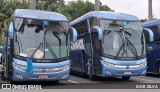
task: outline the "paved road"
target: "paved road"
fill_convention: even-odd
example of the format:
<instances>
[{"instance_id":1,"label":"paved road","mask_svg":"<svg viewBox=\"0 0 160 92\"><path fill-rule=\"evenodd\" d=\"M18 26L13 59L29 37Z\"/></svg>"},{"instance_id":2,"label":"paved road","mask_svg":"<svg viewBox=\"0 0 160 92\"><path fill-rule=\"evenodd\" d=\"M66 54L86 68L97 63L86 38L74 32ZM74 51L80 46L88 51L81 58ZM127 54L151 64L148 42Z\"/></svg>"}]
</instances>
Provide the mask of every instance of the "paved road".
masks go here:
<instances>
[{"instance_id":1,"label":"paved road","mask_svg":"<svg viewBox=\"0 0 160 92\"><path fill-rule=\"evenodd\" d=\"M42 88L47 89L97 89L101 88L103 89L108 88L106 89L110 88L108 89L115 88L123 88L132 89L136 88L136 85L141 85L146 84L144 85L149 84L158 83L159 89L160 87L160 77L159 79L156 75L142 76L131 77L131 79L125 81L120 78L97 78L97 80L96 81L92 81L87 78L88 77L84 77L77 75L71 75L69 80L67 81L60 81L59 83L49 82L33 82L25 83L27 82L22 83L21 81L21 83L17 83L17 85L22 85L29 84L33 85L34 84L42 85ZM1 81L0 79L0 83L10 83L6 81Z\"/></svg>"}]
</instances>

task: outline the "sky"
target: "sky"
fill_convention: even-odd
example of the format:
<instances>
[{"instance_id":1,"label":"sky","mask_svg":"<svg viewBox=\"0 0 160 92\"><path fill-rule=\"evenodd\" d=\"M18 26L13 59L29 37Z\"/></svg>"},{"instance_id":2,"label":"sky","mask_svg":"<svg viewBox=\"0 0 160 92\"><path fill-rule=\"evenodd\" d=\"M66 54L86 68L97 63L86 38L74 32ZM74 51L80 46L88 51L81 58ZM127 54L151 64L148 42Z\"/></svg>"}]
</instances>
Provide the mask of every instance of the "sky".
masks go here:
<instances>
[{"instance_id":1,"label":"sky","mask_svg":"<svg viewBox=\"0 0 160 92\"><path fill-rule=\"evenodd\" d=\"M107 5L113 10L115 10L115 12L120 12L134 15L140 18L141 19L147 19L148 17L148 0L100 0L103 5ZM160 19L160 0L152 0L153 8L153 17L156 18ZM67 2L70 1L77 1L75 0L63 0ZM94 0L87 0L89 1L93 3L96 1ZM82 0L85 1L86 1L86 0Z\"/></svg>"}]
</instances>

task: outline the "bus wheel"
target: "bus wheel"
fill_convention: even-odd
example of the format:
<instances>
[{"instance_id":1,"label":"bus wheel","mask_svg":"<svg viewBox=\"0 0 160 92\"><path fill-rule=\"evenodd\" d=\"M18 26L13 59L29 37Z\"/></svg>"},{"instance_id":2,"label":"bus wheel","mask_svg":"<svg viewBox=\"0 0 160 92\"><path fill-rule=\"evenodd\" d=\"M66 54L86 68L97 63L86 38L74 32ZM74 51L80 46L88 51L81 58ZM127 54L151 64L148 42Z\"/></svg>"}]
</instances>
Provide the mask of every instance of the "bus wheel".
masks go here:
<instances>
[{"instance_id":1,"label":"bus wheel","mask_svg":"<svg viewBox=\"0 0 160 92\"><path fill-rule=\"evenodd\" d=\"M93 74L92 69L92 67L90 70L89 79L93 81L97 80L96 79L96 76Z\"/></svg>"},{"instance_id":2,"label":"bus wheel","mask_svg":"<svg viewBox=\"0 0 160 92\"><path fill-rule=\"evenodd\" d=\"M131 78L128 76L126 77L122 77L123 80L129 80Z\"/></svg>"},{"instance_id":3,"label":"bus wheel","mask_svg":"<svg viewBox=\"0 0 160 92\"><path fill-rule=\"evenodd\" d=\"M59 83L59 80L55 81L52 82L56 83Z\"/></svg>"},{"instance_id":4,"label":"bus wheel","mask_svg":"<svg viewBox=\"0 0 160 92\"><path fill-rule=\"evenodd\" d=\"M157 69L158 67L158 77L160 77L160 64L159 62Z\"/></svg>"}]
</instances>

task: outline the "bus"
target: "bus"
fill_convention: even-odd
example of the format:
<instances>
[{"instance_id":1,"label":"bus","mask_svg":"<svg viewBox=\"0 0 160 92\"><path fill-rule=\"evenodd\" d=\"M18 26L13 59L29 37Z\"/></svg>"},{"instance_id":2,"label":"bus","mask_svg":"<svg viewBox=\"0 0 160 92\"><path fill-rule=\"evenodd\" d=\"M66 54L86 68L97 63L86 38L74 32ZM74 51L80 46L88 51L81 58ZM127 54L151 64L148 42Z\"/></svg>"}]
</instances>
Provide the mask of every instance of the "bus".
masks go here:
<instances>
[{"instance_id":1,"label":"bus","mask_svg":"<svg viewBox=\"0 0 160 92\"><path fill-rule=\"evenodd\" d=\"M153 42L147 41L149 40L146 38L150 38L147 36L150 34L146 33L145 32L146 39L146 43L148 47L147 52L147 62L148 60L147 68L148 66L147 71L147 73L157 74L160 78L160 52L159 54L160 50L160 19L156 19L156 20L149 21L142 23L142 24L144 28L148 28L148 29L152 30L154 38L154 41Z\"/></svg>"},{"instance_id":2,"label":"bus","mask_svg":"<svg viewBox=\"0 0 160 92\"><path fill-rule=\"evenodd\" d=\"M22 9L19 9L15 10L13 15L12 20L9 25L8 32L4 33L3 38L4 42L3 51L2 62L3 68L2 79L4 80L8 80L12 82L23 81L53 81L58 82L61 80L68 80L70 75L70 61L69 57L70 49L70 42L71 38L73 38L72 42L76 41L76 33L75 29L72 28L71 27L69 31L69 24L67 18L63 15L58 13L46 11L36 10ZM70 36L72 33L73 37Z\"/></svg>"},{"instance_id":3,"label":"bus","mask_svg":"<svg viewBox=\"0 0 160 92\"><path fill-rule=\"evenodd\" d=\"M74 72L82 74L88 75L89 79L93 80L97 79L97 76L102 77L120 77L124 80L129 80L131 76L141 76L146 75L147 62L146 57L146 53L145 38L143 32L143 31L150 32L152 31L148 29L143 29L141 24L138 18L135 16L127 14L114 12L100 11L92 11L88 13L87 13L80 17L74 20L69 24L71 28L72 27L75 28L78 34L77 40L76 42L72 42L71 47L71 51L70 55L71 59L71 72ZM153 40L152 35L150 35L151 37L151 41Z\"/></svg>"}]
</instances>

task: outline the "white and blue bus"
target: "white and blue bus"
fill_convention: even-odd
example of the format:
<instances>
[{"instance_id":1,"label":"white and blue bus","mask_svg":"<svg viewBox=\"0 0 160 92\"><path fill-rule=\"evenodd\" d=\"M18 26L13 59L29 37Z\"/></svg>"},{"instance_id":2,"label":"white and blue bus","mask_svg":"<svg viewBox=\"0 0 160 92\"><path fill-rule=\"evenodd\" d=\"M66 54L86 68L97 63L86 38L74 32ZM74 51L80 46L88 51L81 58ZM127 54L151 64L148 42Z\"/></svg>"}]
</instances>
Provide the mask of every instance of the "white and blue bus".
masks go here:
<instances>
[{"instance_id":1,"label":"white and blue bus","mask_svg":"<svg viewBox=\"0 0 160 92\"><path fill-rule=\"evenodd\" d=\"M70 61L69 57L70 49L70 38L73 38L73 43L75 39L76 41L76 32L73 31L76 29L71 28L71 32L69 30L68 32L69 26L69 24L67 18L61 14L53 12L36 10L20 9L16 9L13 15L13 19L10 23L9 27L9 31L4 35L4 48L2 60L3 68L3 75L2 79L7 79L14 82L17 81L54 81L58 82L60 80L68 80L70 75ZM69 37L71 33L74 37Z\"/></svg>"},{"instance_id":2,"label":"white and blue bus","mask_svg":"<svg viewBox=\"0 0 160 92\"><path fill-rule=\"evenodd\" d=\"M146 75L147 62L146 57L145 37L144 36L142 26L138 18L135 16L127 14L121 13L102 11L92 11L76 19L70 23L70 27L71 27L75 28L78 34L78 37L76 42L72 42L71 49L70 58L71 56L71 71L89 75L89 79L93 80L96 79L96 76L105 77L121 77L125 80L129 80L131 76L141 76Z\"/></svg>"}]
</instances>

